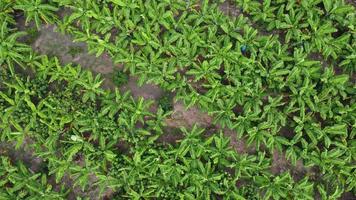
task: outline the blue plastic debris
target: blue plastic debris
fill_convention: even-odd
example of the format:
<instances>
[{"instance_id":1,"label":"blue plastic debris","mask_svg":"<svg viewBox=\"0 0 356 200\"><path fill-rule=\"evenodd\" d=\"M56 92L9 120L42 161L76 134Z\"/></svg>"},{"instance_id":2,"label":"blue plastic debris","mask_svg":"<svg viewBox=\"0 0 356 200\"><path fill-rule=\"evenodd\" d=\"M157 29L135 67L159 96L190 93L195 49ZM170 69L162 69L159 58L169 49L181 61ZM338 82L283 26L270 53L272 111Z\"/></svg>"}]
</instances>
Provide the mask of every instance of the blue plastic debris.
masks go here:
<instances>
[{"instance_id":1,"label":"blue plastic debris","mask_svg":"<svg viewBox=\"0 0 356 200\"><path fill-rule=\"evenodd\" d=\"M247 48L247 45L242 45L240 48L243 53L246 52Z\"/></svg>"}]
</instances>

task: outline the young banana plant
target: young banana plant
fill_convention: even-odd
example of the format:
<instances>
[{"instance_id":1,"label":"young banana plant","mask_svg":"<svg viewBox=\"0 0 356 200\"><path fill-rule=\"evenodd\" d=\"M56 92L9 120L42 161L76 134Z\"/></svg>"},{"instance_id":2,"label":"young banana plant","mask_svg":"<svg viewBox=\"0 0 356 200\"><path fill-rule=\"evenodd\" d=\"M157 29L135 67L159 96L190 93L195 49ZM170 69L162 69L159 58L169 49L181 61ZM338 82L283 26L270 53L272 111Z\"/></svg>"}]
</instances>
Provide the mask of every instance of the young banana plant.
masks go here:
<instances>
[{"instance_id":1,"label":"young banana plant","mask_svg":"<svg viewBox=\"0 0 356 200\"><path fill-rule=\"evenodd\" d=\"M24 12L25 16L25 20L26 26L30 21L34 21L37 28L39 30L41 26L42 21L43 21L48 24L52 24L58 21L58 19L55 13L58 9L56 5L46 4L44 1L40 0L18 0L20 1L16 1L16 3L13 8L16 10L20 10Z\"/></svg>"}]
</instances>

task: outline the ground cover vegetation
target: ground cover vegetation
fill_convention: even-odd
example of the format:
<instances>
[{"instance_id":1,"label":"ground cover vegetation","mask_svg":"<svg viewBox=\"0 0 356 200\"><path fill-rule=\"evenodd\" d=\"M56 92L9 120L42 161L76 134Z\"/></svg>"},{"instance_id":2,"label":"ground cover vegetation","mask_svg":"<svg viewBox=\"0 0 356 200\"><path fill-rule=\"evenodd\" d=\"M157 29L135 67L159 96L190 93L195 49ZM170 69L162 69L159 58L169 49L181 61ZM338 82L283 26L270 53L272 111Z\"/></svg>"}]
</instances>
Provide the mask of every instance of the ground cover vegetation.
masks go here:
<instances>
[{"instance_id":1,"label":"ground cover vegetation","mask_svg":"<svg viewBox=\"0 0 356 200\"><path fill-rule=\"evenodd\" d=\"M121 199L338 199L345 193L356 195L356 147L355 132L356 106L355 99L356 30L355 7L340 0L285 0L269 1L241 0L231 1L240 11L240 16L226 16L218 7L225 1L121 0L50 0L5 0L0 3L0 138L2 143L13 144L14 150L25 148L42 161L41 168L32 171L30 164L0 152L0 199L92 199L84 193L96 189L96 198ZM134 99L129 92L102 90L102 77L73 64L63 64L55 57L37 54L22 38L27 33L18 30L15 25L20 17L39 30L43 24L55 24L61 32L71 35L75 41L86 42L90 52L98 56L105 52L117 63L122 64L125 71L117 70L116 86L126 83L129 75L139 77L138 84L153 83L175 95L175 100L182 100L187 107L196 106L211 115L219 128L212 132L196 126L180 128L177 134L182 135L181 139L167 144L159 139L167 131L165 120L172 112L171 97L161 98L161 107L152 113L149 108L153 102L142 98ZM230 146L230 139L223 134L225 129L231 130L249 146L256 150L252 153L239 153ZM280 172L271 172L274 152L284 155L292 167ZM298 163L302 165L302 173L294 173ZM64 179L71 179L73 184L63 184Z\"/></svg>"}]
</instances>

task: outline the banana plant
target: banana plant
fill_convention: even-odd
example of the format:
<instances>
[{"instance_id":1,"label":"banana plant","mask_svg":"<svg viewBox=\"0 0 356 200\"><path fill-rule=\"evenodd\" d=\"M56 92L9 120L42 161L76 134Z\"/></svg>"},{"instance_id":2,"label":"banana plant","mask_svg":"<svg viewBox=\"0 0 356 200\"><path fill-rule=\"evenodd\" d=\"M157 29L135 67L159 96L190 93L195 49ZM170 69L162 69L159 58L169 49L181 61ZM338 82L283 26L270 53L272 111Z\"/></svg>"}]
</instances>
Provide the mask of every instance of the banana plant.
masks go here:
<instances>
[{"instance_id":1,"label":"banana plant","mask_svg":"<svg viewBox=\"0 0 356 200\"><path fill-rule=\"evenodd\" d=\"M265 0L261 6L263 7L250 12L253 17L252 19L255 21L259 21L259 20L263 21L267 23L271 23L274 19L275 16L274 11L277 10L277 7L271 6L271 1L269 0L266 1Z\"/></svg>"},{"instance_id":2,"label":"banana plant","mask_svg":"<svg viewBox=\"0 0 356 200\"><path fill-rule=\"evenodd\" d=\"M261 4L260 2L253 0L235 0L237 4L241 6L243 11L246 12L253 12L259 10L259 8Z\"/></svg>"},{"instance_id":3,"label":"banana plant","mask_svg":"<svg viewBox=\"0 0 356 200\"><path fill-rule=\"evenodd\" d=\"M224 127L233 128L233 120L237 119L233 111L233 110L236 106L236 104L235 102L230 100L228 101L224 101L220 99L218 99L216 103L217 103L219 110L211 112L208 113L211 114L215 116L215 123L218 122Z\"/></svg>"},{"instance_id":4,"label":"banana plant","mask_svg":"<svg viewBox=\"0 0 356 200\"><path fill-rule=\"evenodd\" d=\"M213 39L208 40L209 44L209 52L205 57L209 59L211 59L208 64L218 66L217 70L221 68L222 67L218 67L223 65L225 71L229 71L232 67L233 63L237 62L238 59L241 55L239 51L233 51L233 44L231 41L227 40L231 38L228 37L224 38L228 38L223 40L221 39L220 39L215 42L215 38ZM243 53L248 50L246 49L241 53ZM247 44L245 44L245 48L247 48ZM215 34L214 37L216 36ZM203 63L204 64L205 60ZM215 77L218 78L220 77Z\"/></svg>"},{"instance_id":5,"label":"banana plant","mask_svg":"<svg viewBox=\"0 0 356 200\"><path fill-rule=\"evenodd\" d=\"M88 26L89 28L90 20L96 16L95 11L97 11L98 7L97 3L96 2L88 1L82 1L78 2L70 1L58 1L56 0L56 3L63 7L67 7L71 9L72 13L71 15L66 15L63 19L59 24L60 29L62 32L67 31L71 32L72 30L73 32L73 27L71 27L71 24L76 23L80 23L82 30L86 30Z\"/></svg>"},{"instance_id":6,"label":"banana plant","mask_svg":"<svg viewBox=\"0 0 356 200\"><path fill-rule=\"evenodd\" d=\"M130 127L130 128L134 128L137 122L141 122L142 124L146 123L144 121L145 116L152 116L152 112L151 114L148 110L149 107L152 103L152 101L143 101L145 100L141 97L138 101L134 101L132 100L133 103L131 104L127 104L126 110L127 108L129 112L131 112L130 117L131 115L129 123Z\"/></svg>"},{"instance_id":7,"label":"banana plant","mask_svg":"<svg viewBox=\"0 0 356 200\"><path fill-rule=\"evenodd\" d=\"M287 43L289 43L292 39L298 42L301 42L306 40L309 39L308 36L304 36L303 33L303 29L307 28L308 24L304 22L303 24L302 21L305 17L303 12L302 11L297 9L291 8L288 14L284 14L284 16L280 16L281 20L278 24L278 21L275 26L280 29L284 30L285 29L287 33L286 32L285 41Z\"/></svg>"},{"instance_id":8,"label":"banana plant","mask_svg":"<svg viewBox=\"0 0 356 200\"><path fill-rule=\"evenodd\" d=\"M9 1L2 1L0 4L0 21L3 22L7 22L11 24L15 24L16 23L12 16L13 12L14 12L13 7L13 2Z\"/></svg>"},{"instance_id":9,"label":"banana plant","mask_svg":"<svg viewBox=\"0 0 356 200\"><path fill-rule=\"evenodd\" d=\"M148 21L153 24L158 22L158 23L166 29L169 30L175 26L175 24L174 13L170 10L165 10L164 6L165 8L166 3L162 3L154 2L151 4L146 4L147 6L147 14L151 19Z\"/></svg>"},{"instance_id":10,"label":"banana plant","mask_svg":"<svg viewBox=\"0 0 356 200\"><path fill-rule=\"evenodd\" d=\"M39 30L41 26L41 22L43 21L48 24L52 24L56 22L58 19L55 13L58 9L55 5L47 4L44 1L40 0L18 0L20 1L16 1L16 3L13 8L16 10L20 10L24 12L25 16L25 20L26 26L30 21L34 21L37 28Z\"/></svg>"},{"instance_id":11,"label":"banana plant","mask_svg":"<svg viewBox=\"0 0 356 200\"><path fill-rule=\"evenodd\" d=\"M128 91L123 94L116 88L114 93L106 93L107 96L105 97L103 101L101 110L99 114L100 117L108 115L110 118L114 118L121 110L125 109L127 102L129 102L133 100L129 98L130 94L130 92Z\"/></svg>"},{"instance_id":12,"label":"banana plant","mask_svg":"<svg viewBox=\"0 0 356 200\"><path fill-rule=\"evenodd\" d=\"M260 172L264 173L266 168L267 170L270 166L270 159L266 158L265 153L262 153L258 155L249 155L245 154L241 155L235 155L235 157L233 157L233 162L228 166L235 170L235 179L237 180L241 180L248 179L255 176Z\"/></svg>"},{"instance_id":13,"label":"banana plant","mask_svg":"<svg viewBox=\"0 0 356 200\"><path fill-rule=\"evenodd\" d=\"M345 55L340 63L340 66L347 72L351 75L355 73L356 70L355 65L356 61L355 44L354 40L353 39L351 43L354 45L348 45L346 46L347 50L351 53L345 54Z\"/></svg>"},{"instance_id":14,"label":"banana plant","mask_svg":"<svg viewBox=\"0 0 356 200\"><path fill-rule=\"evenodd\" d=\"M153 189L149 190L148 191L142 183L141 186L138 191L136 191L133 189L129 189L126 196L125 194L123 197L124 197L136 200L144 199L148 199L156 197L153 195L154 191Z\"/></svg>"},{"instance_id":15,"label":"banana plant","mask_svg":"<svg viewBox=\"0 0 356 200\"><path fill-rule=\"evenodd\" d=\"M229 159L234 157L235 156L235 152L229 146L230 140L224 136L222 130L219 134L219 136L215 135L209 140L206 141L210 144L210 140L213 140L214 146L214 148L212 148L209 150L207 151L212 154L210 158L213 162L211 162L215 165L217 164L223 166L228 166L230 162L229 163Z\"/></svg>"},{"instance_id":16,"label":"banana plant","mask_svg":"<svg viewBox=\"0 0 356 200\"><path fill-rule=\"evenodd\" d=\"M104 53L104 51L107 52L115 52L115 46L111 43L109 41L111 36L110 32L103 37L101 37L97 34L89 32L90 28L86 28L88 29L85 29L85 32L79 31L74 31L74 35L75 37L74 41L77 42L86 42L88 45L89 53L95 53L96 57L98 57Z\"/></svg>"},{"instance_id":17,"label":"banana plant","mask_svg":"<svg viewBox=\"0 0 356 200\"><path fill-rule=\"evenodd\" d=\"M246 113L248 114L238 116L236 120L233 124L232 128L234 131L235 129L239 138L240 138L245 135L255 122L259 121L260 118L258 114L254 113Z\"/></svg>"},{"instance_id":18,"label":"banana plant","mask_svg":"<svg viewBox=\"0 0 356 200\"><path fill-rule=\"evenodd\" d=\"M8 157L1 156L2 170L2 180L0 185L5 186L0 189L0 198L5 199L34 199L43 198L54 199L58 200L65 199L68 193L65 191L64 187L61 187L59 192L55 191L53 187L47 180L47 175L39 173L34 173L28 170L26 166L21 162L16 166L12 165Z\"/></svg>"},{"instance_id":19,"label":"banana plant","mask_svg":"<svg viewBox=\"0 0 356 200\"><path fill-rule=\"evenodd\" d=\"M219 74L215 71L218 70L220 68L219 65L213 64L215 63L210 63L206 61L204 61L201 65L193 64L194 68L187 71L187 74L190 75L194 76L194 80L195 82L200 80L203 79L208 80L215 79L219 79L221 78Z\"/></svg>"},{"instance_id":20,"label":"banana plant","mask_svg":"<svg viewBox=\"0 0 356 200\"><path fill-rule=\"evenodd\" d=\"M340 1L324 0L323 1L324 8L326 12L327 13L325 13L328 18L334 20L338 21L342 23L343 20L345 20L345 16L346 16L350 13L354 12L355 10L355 8L354 7L350 5Z\"/></svg>"},{"instance_id":21,"label":"banana plant","mask_svg":"<svg viewBox=\"0 0 356 200\"><path fill-rule=\"evenodd\" d=\"M258 176L256 177L256 181L259 185L260 183L260 188L266 190L265 194L262 197L262 199L271 199L269 198L278 199L283 199L288 197L288 193L291 191L292 187L292 182L293 184L292 178L289 173L284 173L276 177L271 180L268 177L264 176Z\"/></svg>"},{"instance_id":22,"label":"banana plant","mask_svg":"<svg viewBox=\"0 0 356 200\"><path fill-rule=\"evenodd\" d=\"M222 185L223 183L224 178L224 174L220 173L214 173L215 169L214 168L210 162L208 162L204 164L202 162L198 161L197 162L197 169L192 169L190 170L194 173L189 176L189 181L191 185L195 185L195 191L191 192L198 198L202 198L209 199L209 197L215 193L215 194L219 194L221 195L225 193L225 192ZM183 179L185 178L184 176Z\"/></svg>"},{"instance_id":23,"label":"banana plant","mask_svg":"<svg viewBox=\"0 0 356 200\"><path fill-rule=\"evenodd\" d=\"M100 76L100 74L96 75L94 79L93 76L91 72L87 71L86 73L82 73L80 79L76 81L77 84L82 86L84 88L82 100L84 103L88 101L89 99L93 102L95 102L96 98L96 95L100 94L104 94L104 91L100 87L103 81ZM82 81L85 80L87 81Z\"/></svg>"},{"instance_id":24,"label":"banana plant","mask_svg":"<svg viewBox=\"0 0 356 200\"><path fill-rule=\"evenodd\" d=\"M257 54L257 48L259 44L257 41L257 37L258 31L255 29L246 25L243 29L244 32L243 36L238 36L237 39L239 42L245 45L247 45L249 46L249 50L253 56Z\"/></svg>"},{"instance_id":25,"label":"banana plant","mask_svg":"<svg viewBox=\"0 0 356 200\"><path fill-rule=\"evenodd\" d=\"M30 48L28 45L18 42L18 39L26 34L25 32L17 31L12 30L6 20L1 22L0 33L0 42L1 40L0 49L0 65L6 65L10 68L11 74L14 74L14 68L15 64L17 64L23 67L25 66L23 64L25 60L26 62L26 56L25 58L26 53L30 52Z\"/></svg>"},{"instance_id":26,"label":"banana plant","mask_svg":"<svg viewBox=\"0 0 356 200\"><path fill-rule=\"evenodd\" d=\"M145 73L150 78L147 78L147 82L151 82L161 86L164 88L170 88L173 81L173 84L176 79L175 75L177 71L173 65L169 65L162 60L161 63L160 67L153 67L156 65L149 65L152 66L151 72ZM143 80L142 82L140 78L139 83L139 84L143 84Z\"/></svg>"}]
</instances>

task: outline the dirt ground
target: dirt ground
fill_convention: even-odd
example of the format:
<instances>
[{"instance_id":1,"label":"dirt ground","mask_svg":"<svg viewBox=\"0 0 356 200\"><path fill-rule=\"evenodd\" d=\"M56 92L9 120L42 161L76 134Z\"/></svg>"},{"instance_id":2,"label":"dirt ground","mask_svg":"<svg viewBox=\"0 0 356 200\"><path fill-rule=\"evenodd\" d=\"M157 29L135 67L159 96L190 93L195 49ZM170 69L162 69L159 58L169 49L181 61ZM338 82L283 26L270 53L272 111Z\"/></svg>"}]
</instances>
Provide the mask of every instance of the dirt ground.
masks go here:
<instances>
[{"instance_id":1,"label":"dirt ground","mask_svg":"<svg viewBox=\"0 0 356 200\"><path fill-rule=\"evenodd\" d=\"M240 15L241 14L241 10L237 8L234 2L230 0L228 0L224 1L224 2L220 4L219 8L224 14L229 16L236 17Z\"/></svg>"},{"instance_id":2,"label":"dirt ground","mask_svg":"<svg viewBox=\"0 0 356 200\"><path fill-rule=\"evenodd\" d=\"M346 0L347 3L351 4L356 7L356 0Z\"/></svg>"}]
</instances>

